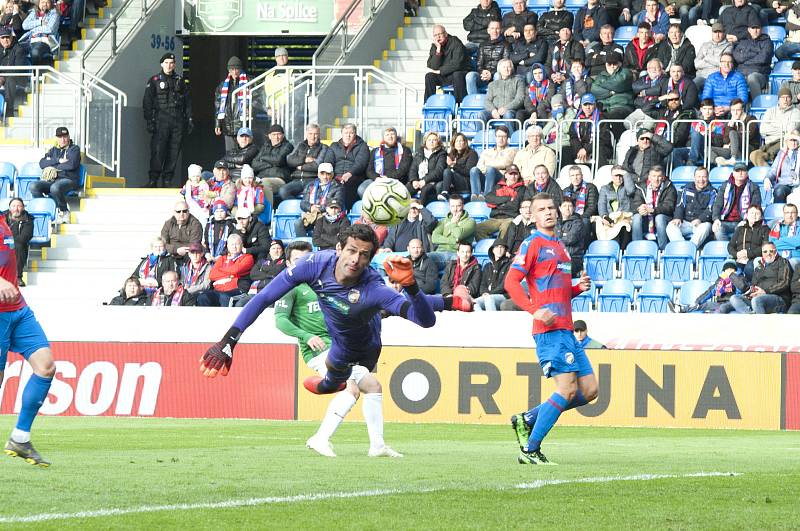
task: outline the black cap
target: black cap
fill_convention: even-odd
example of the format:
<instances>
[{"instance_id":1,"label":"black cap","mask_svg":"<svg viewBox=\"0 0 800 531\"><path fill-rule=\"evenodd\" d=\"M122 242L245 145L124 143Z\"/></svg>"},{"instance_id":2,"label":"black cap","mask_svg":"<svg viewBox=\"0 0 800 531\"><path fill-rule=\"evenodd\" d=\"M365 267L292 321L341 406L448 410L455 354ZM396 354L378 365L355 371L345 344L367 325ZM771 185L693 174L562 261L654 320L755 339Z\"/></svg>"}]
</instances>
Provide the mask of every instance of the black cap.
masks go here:
<instances>
[{"instance_id":1,"label":"black cap","mask_svg":"<svg viewBox=\"0 0 800 531\"><path fill-rule=\"evenodd\" d=\"M607 54L605 61L606 64L621 64L622 62L622 58L618 53L614 52Z\"/></svg>"},{"instance_id":2,"label":"black cap","mask_svg":"<svg viewBox=\"0 0 800 531\"><path fill-rule=\"evenodd\" d=\"M171 53L169 52L162 55L160 60L159 63L163 63L165 60L170 59L174 61L175 60L175 56L174 53Z\"/></svg>"},{"instance_id":3,"label":"black cap","mask_svg":"<svg viewBox=\"0 0 800 531\"><path fill-rule=\"evenodd\" d=\"M800 70L800 61L793 61L791 69L794 70Z\"/></svg>"},{"instance_id":4,"label":"black cap","mask_svg":"<svg viewBox=\"0 0 800 531\"><path fill-rule=\"evenodd\" d=\"M267 134L276 133L286 134L285 133L285 131L283 127L279 124L274 124L269 127Z\"/></svg>"},{"instance_id":5,"label":"black cap","mask_svg":"<svg viewBox=\"0 0 800 531\"><path fill-rule=\"evenodd\" d=\"M215 170L216 169L229 169L228 163L226 161L222 160L218 160L214 165Z\"/></svg>"},{"instance_id":6,"label":"black cap","mask_svg":"<svg viewBox=\"0 0 800 531\"><path fill-rule=\"evenodd\" d=\"M326 203L326 207L336 207L341 209L342 207L339 201L335 199L332 199Z\"/></svg>"},{"instance_id":7,"label":"black cap","mask_svg":"<svg viewBox=\"0 0 800 531\"><path fill-rule=\"evenodd\" d=\"M3 28L0 28L0 37L9 37L13 36L13 33L10 28L5 27L1 27Z\"/></svg>"},{"instance_id":8,"label":"black cap","mask_svg":"<svg viewBox=\"0 0 800 531\"><path fill-rule=\"evenodd\" d=\"M63 127L58 127L55 132L55 136L58 137L65 136L69 136L69 132L67 128L62 126Z\"/></svg>"},{"instance_id":9,"label":"black cap","mask_svg":"<svg viewBox=\"0 0 800 531\"><path fill-rule=\"evenodd\" d=\"M243 64L241 60L241 59L236 56L232 56L228 61L227 63L227 67L228 69L235 68L241 69L243 68Z\"/></svg>"},{"instance_id":10,"label":"black cap","mask_svg":"<svg viewBox=\"0 0 800 531\"><path fill-rule=\"evenodd\" d=\"M573 326L574 331L585 331L587 330L587 326L585 322L586 321L580 320L575 320Z\"/></svg>"}]
</instances>

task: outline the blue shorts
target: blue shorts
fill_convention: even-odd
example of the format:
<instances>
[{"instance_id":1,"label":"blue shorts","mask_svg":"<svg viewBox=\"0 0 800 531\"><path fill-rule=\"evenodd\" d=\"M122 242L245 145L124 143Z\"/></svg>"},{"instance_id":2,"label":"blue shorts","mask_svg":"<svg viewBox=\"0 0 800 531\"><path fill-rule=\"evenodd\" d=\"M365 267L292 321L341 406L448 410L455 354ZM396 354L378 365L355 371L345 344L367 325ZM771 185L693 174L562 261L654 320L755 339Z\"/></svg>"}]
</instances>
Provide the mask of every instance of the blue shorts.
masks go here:
<instances>
[{"instance_id":1,"label":"blue shorts","mask_svg":"<svg viewBox=\"0 0 800 531\"><path fill-rule=\"evenodd\" d=\"M555 330L534 335L537 356L545 377L549 378L556 374L577 373L577 377L593 374L593 369L583 348L578 343L573 332L566 330Z\"/></svg>"},{"instance_id":2,"label":"blue shorts","mask_svg":"<svg viewBox=\"0 0 800 531\"><path fill-rule=\"evenodd\" d=\"M49 343L42 328L36 319L34 314L30 307L26 306L20 310L0 313L0 372L5 369L8 350L21 354L27 360L33 353L42 348L49 348Z\"/></svg>"}]
</instances>

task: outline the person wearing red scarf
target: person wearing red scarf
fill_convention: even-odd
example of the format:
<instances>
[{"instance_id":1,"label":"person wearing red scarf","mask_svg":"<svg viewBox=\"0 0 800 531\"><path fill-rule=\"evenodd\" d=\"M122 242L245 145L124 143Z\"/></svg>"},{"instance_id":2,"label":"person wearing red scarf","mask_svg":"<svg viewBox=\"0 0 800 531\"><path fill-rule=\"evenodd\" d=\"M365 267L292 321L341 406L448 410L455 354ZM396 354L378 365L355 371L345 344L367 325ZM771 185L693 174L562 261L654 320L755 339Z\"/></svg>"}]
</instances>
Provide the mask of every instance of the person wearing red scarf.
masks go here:
<instances>
[{"instance_id":1,"label":"person wearing red scarf","mask_svg":"<svg viewBox=\"0 0 800 531\"><path fill-rule=\"evenodd\" d=\"M442 279L440 291L442 295L451 295L456 286L462 285L466 287L473 298L478 297L480 293L481 273L480 266L477 260L473 255L472 245L470 243L460 242L458 246L456 258L447 263Z\"/></svg>"}]
</instances>

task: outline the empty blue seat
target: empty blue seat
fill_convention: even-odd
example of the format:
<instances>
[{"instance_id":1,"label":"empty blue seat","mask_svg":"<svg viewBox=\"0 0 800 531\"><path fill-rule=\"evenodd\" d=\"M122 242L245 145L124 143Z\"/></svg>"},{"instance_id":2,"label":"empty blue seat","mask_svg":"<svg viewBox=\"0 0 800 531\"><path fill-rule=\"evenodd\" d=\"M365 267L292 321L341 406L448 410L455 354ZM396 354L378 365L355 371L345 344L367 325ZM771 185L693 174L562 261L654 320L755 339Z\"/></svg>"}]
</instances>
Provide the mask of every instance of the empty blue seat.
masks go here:
<instances>
[{"instance_id":1,"label":"empty blue seat","mask_svg":"<svg viewBox=\"0 0 800 531\"><path fill-rule=\"evenodd\" d=\"M551 9L551 0L528 0L527 5L529 10L534 12L540 16L544 13Z\"/></svg>"},{"instance_id":2,"label":"empty blue seat","mask_svg":"<svg viewBox=\"0 0 800 531\"><path fill-rule=\"evenodd\" d=\"M637 240L629 243L621 259L622 277L633 282L636 287L640 287L645 281L654 277L655 268L658 256L658 246L655 241L645 240Z\"/></svg>"},{"instance_id":3,"label":"empty blue seat","mask_svg":"<svg viewBox=\"0 0 800 531\"><path fill-rule=\"evenodd\" d=\"M87 173L86 167L82 163L79 168L79 189L70 191L66 195L69 197L77 197L83 195L85 190Z\"/></svg>"},{"instance_id":4,"label":"empty blue seat","mask_svg":"<svg viewBox=\"0 0 800 531\"><path fill-rule=\"evenodd\" d=\"M620 45L625 48L628 43L635 37L638 30L638 26L620 26L616 30L613 38L614 42Z\"/></svg>"},{"instance_id":5,"label":"empty blue seat","mask_svg":"<svg viewBox=\"0 0 800 531\"><path fill-rule=\"evenodd\" d=\"M723 183L728 180L733 170L733 166L717 166L711 170L709 176L709 180L712 185L717 188Z\"/></svg>"},{"instance_id":6,"label":"empty blue seat","mask_svg":"<svg viewBox=\"0 0 800 531\"><path fill-rule=\"evenodd\" d=\"M778 96L775 94L762 94L753 99L751 106L751 112L760 111L764 111L769 108L777 106L778 100Z\"/></svg>"},{"instance_id":7,"label":"empty blue seat","mask_svg":"<svg viewBox=\"0 0 800 531\"><path fill-rule=\"evenodd\" d=\"M714 281L718 276L725 261L729 259L728 251L727 247L728 241L712 241L705 244L700 254L698 261L699 279Z\"/></svg>"},{"instance_id":8,"label":"empty blue seat","mask_svg":"<svg viewBox=\"0 0 800 531\"><path fill-rule=\"evenodd\" d=\"M485 125L481 119L481 112L483 111L486 98L486 94L472 94L464 97L457 111L456 115L458 122L458 131L470 138L480 131L484 130Z\"/></svg>"},{"instance_id":9,"label":"empty blue seat","mask_svg":"<svg viewBox=\"0 0 800 531\"><path fill-rule=\"evenodd\" d=\"M778 26L773 26L771 25L769 26L762 27L763 32L769 36L773 43L775 48L779 47L783 43L786 38L787 33L784 27Z\"/></svg>"},{"instance_id":10,"label":"empty blue seat","mask_svg":"<svg viewBox=\"0 0 800 531\"><path fill-rule=\"evenodd\" d=\"M606 282L598 295L597 304L599 312L629 312L633 301L635 288L632 282L626 279L613 279Z\"/></svg>"},{"instance_id":11,"label":"empty blue seat","mask_svg":"<svg viewBox=\"0 0 800 531\"><path fill-rule=\"evenodd\" d=\"M474 244L473 254L476 258L482 267L488 262L490 261L489 253L489 249L494 242L494 238L487 238L480 240Z\"/></svg>"},{"instance_id":12,"label":"empty blue seat","mask_svg":"<svg viewBox=\"0 0 800 531\"><path fill-rule=\"evenodd\" d=\"M52 223L56 217L56 205L54 200L49 198L34 198L26 203L26 209L34 219L34 231L31 243L38 243L42 244L50 242L52 231Z\"/></svg>"},{"instance_id":13,"label":"empty blue seat","mask_svg":"<svg viewBox=\"0 0 800 531\"><path fill-rule=\"evenodd\" d=\"M783 217L783 208L786 203L772 203L766 207L763 213L763 217L766 224L770 225L776 220Z\"/></svg>"},{"instance_id":14,"label":"empty blue seat","mask_svg":"<svg viewBox=\"0 0 800 531\"><path fill-rule=\"evenodd\" d=\"M748 170L749 179L755 183L761 185L766 177L770 170L770 166L756 166Z\"/></svg>"},{"instance_id":15,"label":"empty blue seat","mask_svg":"<svg viewBox=\"0 0 800 531\"><path fill-rule=\"evenodd\" d=\"M265 209L258 216L259 221L266 226L269 226L272 220L273 213L272 204L268 201L265 200Z\"/></svg>"},{"instance_id":16,"label":"empty blue seat","mask_svg":"<svg viewBox=\"0 0 800 531\"><path fill-rule=\"evenodd\" d=\"M428 99L423 106L423 131L428 132L433 131L439 133L448 133L450 128L450 123L455 114L456 103L455 96L448 94L433 94Z\"/></svg>"},{"instance_id":17,"label":"empty blue seat","mask_svg":"<svg viewBox=\"0 0 800 531\"><path fill-rule=\"evenodd\" d=\"M780 87L783 81L788 80L792 78L791 71L792 60L778 61L773 67L772 72L769 77L770 85L770 93L777 94Z\"/></svg>"},{"instance_id":18,"label":"empty blue seat","mask_svg":"<svg viewBox=\"0 0 800 531\"><path fill-rule=\"evenodd\" d=\"M479 155L484 149L489 149L496 146L496 137L493 129L488 129L476 133L472 139L471 144L472 149L476 151Z\"/></svg>"},{"instance_id":19,"label":"empty blue seat","mask_svg":"<svg viewBox=\"0 0 800 531\"><path fill-rule=\"evenodd\" d=\"M615 277L619 255L620 246L615 240L596 240L590 244L584 256L584 266L587 274L593 281L599 285Z\"/></svg>"},{"instance_id":20,"label":"empty blue seat","mask_svg":"<svg viewBox=\"0 0 800 531\"><path fill-rule=\"evenodd\" d=\"M0 165L0 198L10 197L10 189L16 177L17 172L16 168L12 163L6 162L2 162Z\"/></svg>"},{"instance_id":21,"label":"empty blue seat","mask_svg":"<svg viewBox=\"0 0 800 531\"><path fill-rule=\"evenodd\" d=\"M679 297L679 304L684 305L689 305L694 304L698 296L708 289L711 284L708 280L698 279L686 283L681 287Z\"/></svg>"},{"instance_id":22,"label":"empty blue seat","mask_svg":"<svg viewBox=\"0 0 800 531\"><path fill-rule=\"evenodd\" d=\"M295 230L295 221L301 216L302 212L300 205L300 200L296 199L289 199L281 202L278 206L278 208L274 215L274 227L273 234L276 239L293 239L296 237Z\"/></svg>"},{"instance_id":23,"label":"empty blue seat","mask_svg":"<svg viewBox=\"0 0 800 531\"><path fill-rule=\"evenodd\" d=\"M667 244L662 254L660 265L661 278L669 281L678 286L692 279L696 253L697 251L696 246L691 241L675 241Z\"/></svg>"},{"instance_id":24,"label":"empty blue seat","mask_svg":"<svg viewBox=\"0 0 800 531\"><path fill-rule=\"evenodd\" d=\"M670 175L670 179L678 191L679 191L687 184L694 182L694 173L697 168L696 166L681 166L673 169Z\"/></svg>"},{"instance_id":25,"label":"empty blue seat","mask_svg":"<svg viewBox=\"0 0 800 531\"><path fill-rule=\"evenodd\" d=\"M661 279L652 279L645 282L640 290L637 299L640 313L666 313L669 311L668 302L674 297L674 286L669 280Z\"/></svg>"},{"instance_id":26,"label":"empty blue seat","mask_svg":"<svg viewBox=\"0 0 800 531\"><path fill-rule=\"evenodd\" d=\"M525 133L523 129L516 129L512 134L509 140L509 146L519 150L523 148L526 140Z\"/></svg>"},{"instance_id":27,"label":"empty blue seat","mask_svg":"<svg viewBox=\"0 0 800 531\"><path fill-rule=\"evenodd\" d=\"M594 302L596 290L595 284L593 282L589 290L582 292L577 296L572 298L571 304L573 312L587 312L592 311L592 307ZM572 284L575 285L579 279L573 279Z\"/></svg>"},{"instance_id":28,"label":"empty blue seat","mask_svg":"<svg viewBox=\"0 0 800 531\"><path fill-rule=\"evenodd\" d=\"M474 219L477 224L490 218L491 208L483 201L472 201L465 204L464 207L465 211Z\"/></svg>"},{"instance_id":29,"label":"empty blue seat","mask_svg":"<svg viewBox=\"0 0 800 531\"><path fill-rule=\"evenodd\" d=\"M348 214L348 218L351 224L360 219L362 210L362 200L357 200L353 205L350 210Z\"/></svg>"},{"instance_id":30,"label":"empty blue seat","mask_svg":"<svg viewBox=\"0 0 800 531\"><path fill-rule=\"evenodd\" d=\"M442 201L433 201L424 206L437 220L442 220L450 213L449 208L448 202Z\"/></svg>"},{"instance_id":31,"label":"empty blue seat","mask_svg":"<svg viewBox=\"0 0 800 531\"><path fill-rule=\"evenodd\" d=\"M18 173L14 182L14 195L21 198L26 202L33 198L29 191L30 184L40 179L43 171L39 166L38 162L29 162L24 164Z\"/></svg>"}]
</instances>

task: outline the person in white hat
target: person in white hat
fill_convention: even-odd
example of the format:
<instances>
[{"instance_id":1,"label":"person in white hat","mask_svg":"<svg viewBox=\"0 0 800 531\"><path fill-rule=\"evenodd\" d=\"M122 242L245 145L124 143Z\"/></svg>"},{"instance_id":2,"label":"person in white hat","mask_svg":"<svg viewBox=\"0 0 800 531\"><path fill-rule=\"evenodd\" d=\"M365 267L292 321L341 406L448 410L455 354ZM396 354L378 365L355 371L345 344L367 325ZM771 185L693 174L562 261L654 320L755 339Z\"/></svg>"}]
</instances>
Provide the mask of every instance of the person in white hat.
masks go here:
<instances>
[{"instance_id":1,"label":"person in white hat","mask_svg":"<svg viewBox=\"0 0 800 531\"><path fill-rule=\"evenodd\" d=\"M306 185L300 205L303 214L295 224L295 236L309 236L308 232L313 229L316 219L324 213L325 205L330 201L334 200L343 205L343 191L341 185L333 179L334 169L331 163L325 162L318 165L318 178Z\"/></svg>"}]
</instances>

